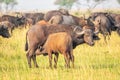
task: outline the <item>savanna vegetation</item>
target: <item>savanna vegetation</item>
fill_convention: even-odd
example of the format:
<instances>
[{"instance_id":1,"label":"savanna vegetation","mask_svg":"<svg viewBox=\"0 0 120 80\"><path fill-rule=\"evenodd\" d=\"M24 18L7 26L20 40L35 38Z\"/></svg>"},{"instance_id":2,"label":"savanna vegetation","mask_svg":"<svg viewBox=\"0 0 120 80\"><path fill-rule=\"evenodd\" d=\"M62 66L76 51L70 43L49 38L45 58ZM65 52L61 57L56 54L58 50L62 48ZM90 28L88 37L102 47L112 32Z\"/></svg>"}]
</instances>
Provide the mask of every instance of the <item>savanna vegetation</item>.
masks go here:
<instances>
[{"instance_id":1,"label":"savanna vegetation","mask_svg":"<svg viewBox=\"0 0 120 80\"><path fill-rule=\"evenodd\" d=\"M111 39L109 40L107 40L107 44L105 43L102 35L100 33L99 35L101 39L97 41L95 41L95 45L92 47L86 44L82 44L78 46L74 49L75 63L75 68L66 69L64 66L64 64L65 64L63 55L60 55L59 58L57 67L59 68L55 69L51 69L47 66L49 66L48 56L45 57L41 55L39 56L37 56L37 61L39 65L39 68L29 68L27 62L26 56L26 52L24 51L25 43L25 36L28 29L23 29L25 28L21 29L15 29L11 38L8 39L0 37L0 80L120 80L120 37L116 32L112 32Z\"/></svg>"}]
</instances>

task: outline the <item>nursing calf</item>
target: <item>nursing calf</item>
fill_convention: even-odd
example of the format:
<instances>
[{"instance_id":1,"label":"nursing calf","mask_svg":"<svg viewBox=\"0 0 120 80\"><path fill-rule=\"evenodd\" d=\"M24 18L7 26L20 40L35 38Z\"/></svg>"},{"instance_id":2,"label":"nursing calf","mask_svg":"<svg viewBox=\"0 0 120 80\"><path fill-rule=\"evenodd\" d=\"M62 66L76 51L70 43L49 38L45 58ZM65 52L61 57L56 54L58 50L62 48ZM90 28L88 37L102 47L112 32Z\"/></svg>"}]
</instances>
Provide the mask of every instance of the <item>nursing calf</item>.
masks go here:
<instances>
[{"instance_id":1,"label":"nursing calf","mask_svg":"<svg viewBox=\"0 0 120 80\"><path fill-rule=\"evenodd\" d=\"M66 65L65 65L67 68L70 67L70 59L72 62L73 68L74 66L74 58L73 54L72 39L71 37L68 33L64 32L60 32L58 33L54 33L49 35L46 42L43 47L41 51L42 55L43 54L47 53L49 57L50 68L51 67L52 69L52 54L54 54L55 55L54 60L55 64L54 65L55 69L57 66L57 64L59 53L63 54L64 56L65 61Z\"/></svg>"}]
</instances>

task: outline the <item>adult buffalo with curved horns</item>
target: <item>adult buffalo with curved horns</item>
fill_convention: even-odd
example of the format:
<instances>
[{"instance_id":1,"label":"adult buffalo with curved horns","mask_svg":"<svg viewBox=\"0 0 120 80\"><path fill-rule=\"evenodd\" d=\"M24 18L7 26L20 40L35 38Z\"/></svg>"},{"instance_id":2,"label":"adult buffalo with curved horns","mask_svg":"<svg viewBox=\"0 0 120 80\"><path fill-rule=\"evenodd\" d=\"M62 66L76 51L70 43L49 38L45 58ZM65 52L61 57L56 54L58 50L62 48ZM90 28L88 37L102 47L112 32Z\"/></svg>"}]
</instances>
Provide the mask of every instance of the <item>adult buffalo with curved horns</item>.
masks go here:
<instances>
[{"instance_id":1,"label":"adult buffalo with curved horns","mask_svg":"<svg viewBox=\"0 0 120 80\"><path fill-rule=\"evenodd\" d=\"M49 35L50 34L60 32L67 32L72 38L73 44L73 48L74 48L78 45L85 42L92 46L94 45L93 38L93 31L92 33L91 29L82 30L79 26L67 25L64 24L63 26L63 24L59 25L49 25L51 24L46 25L48 24L44 25L43 25L38 24L34 25L30 28L26 34L26 40L25 51L27 51L27 54L26 54L28 62L29 67L31 68L31 59L32 59L36 67L38 67L38 65L36 61L36 53L35 53L37 49L38 49L43 46L47 39Z\"/></svg>"}]
</instances>

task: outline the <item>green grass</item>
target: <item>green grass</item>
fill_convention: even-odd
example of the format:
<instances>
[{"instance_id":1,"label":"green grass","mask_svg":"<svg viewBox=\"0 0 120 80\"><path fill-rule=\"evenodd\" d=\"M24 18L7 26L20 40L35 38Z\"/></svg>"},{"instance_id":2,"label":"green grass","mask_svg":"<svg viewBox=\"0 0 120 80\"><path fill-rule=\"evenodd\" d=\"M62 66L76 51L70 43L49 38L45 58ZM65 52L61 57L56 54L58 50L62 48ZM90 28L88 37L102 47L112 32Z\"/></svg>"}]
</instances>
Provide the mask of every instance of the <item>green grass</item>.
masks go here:
<instances>
[{"instance_id":1,"label":"green grass","mask_svg":"<svg viewBox=\"0 0 120 80\"><path fill-rule=\"evenodd\" d=\"M42 56L43 55L37 56L37 61L39 65L39 69L34 67L30 69L29 70L26 57L26 53L24 50L25 40L25 36L27 29L15 29L13 35L10 39L7 39L0 37L0 80L120 80L120 36L118 36L116 32L113 32L111 38L108 42L108 44L105 44L105 43L102 36L100 34L101 40L97 41L95 41L95 45L93 47L89 46L86 44L79 45L75 50L74 48L75 62L75 68L66 69L64 66L64 60L63 55L60 55L59 58L57 67L59 68L55 69L52 69L48 68L49 64L47 55L46 57Z\"/></svg>"}]
</instances>

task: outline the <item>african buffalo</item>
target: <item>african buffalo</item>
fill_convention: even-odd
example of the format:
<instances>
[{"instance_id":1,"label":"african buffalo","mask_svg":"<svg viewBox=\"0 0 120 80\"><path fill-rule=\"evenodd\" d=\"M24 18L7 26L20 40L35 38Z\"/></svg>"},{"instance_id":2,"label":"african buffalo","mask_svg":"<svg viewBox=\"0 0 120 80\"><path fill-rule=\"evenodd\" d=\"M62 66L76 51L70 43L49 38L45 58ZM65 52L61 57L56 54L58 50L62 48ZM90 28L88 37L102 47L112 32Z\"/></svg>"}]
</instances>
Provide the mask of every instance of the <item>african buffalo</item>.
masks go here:
<instances>
[{"instance_id":1,"label":"african buffalo","mask_svg":"<svg viewBox=\"0 0 120 80\"><path fill-rule=\"evenodd\" d=\"M105 42L106 40L107 35L109 39L109 37L110 37L112 29L112 27L111 23L109 19L105 14L106 13L100 13L96 16L95 16L93 20L95 20L93 22L95 26L95 32L98 33L99 33L99 32L103 34Z\"/></svg>"},{"instance_id":2,"label":"african buffalo","mask_svg":"<svg viewBox=\"0 0 120 80\"><path fill-rule=\"evenodd\" d=\"M2 15L4 16L0 17L0 22L4 21L8 21L15 25L15 27L17 27L23 25L24 25L24 24L26 20L26 18L22 16L20 17L17 16L17 17L9 15Z\"/></svg>"},{"instance_id":3,"label":"african buffalo","mask_svg":"<svg viewBox=\"0 0 120 80\"><path fill-rule=\"evenodd\" d=\"M105 15L105 16L109 13L103 12L93 12L95 13L91 13L89 17L93 20L95 20L96 17L100 15Z\"/></svg>"},{"instance_id":4,"label":"african buffalo","mask_svg":"<svg viewBox=\"0 0 120 80\"><path fill-rule=\"evenodd\" d=\"M39 21L35 24L44 25L49 25L49 22L48 22L44 20L41 20Z\"/></svg>"},{"instance_id":5,"label":"african buffalo","mask_svg":"<svg viewBox=\"0 0 120 80\"><path fill-rule=\"evenodd\" d=\"M81 43L84 43L85 42L92 46L94 45L94 43L92 39L93 39L91 35L93 35L93 32L90 30L82 30L79 26L60 24L62 25L43 25L37 24L35 25L34 25L30 28L26 34L26 42L25 49L27 52L27 54L26 54L29 66L30 68L31 66L31 58L32 58L36 67L38 67L36 60L36 56L35 52L38 48L39 47L43 46L49 35L49 34L53 33L62 32L66 32L70 35L71 35L73 42L73 48L74 48ZM84 34L86 34L86 33L88 34L85 36L84 38ZM88 31L89 32L89 36L88 33L87 33ZM84 39L86 37L85 41ZM29 45L28 43L29 41ZM86 41L87 40L89 41Z\"/></svg>"},{"instance_id":6,"label":"african buffalo","mask_svg":"<svg viewBox=\"0 0 120 80\"><path fill-rule=\"evenodd\" d=\"M72 16L74 15L55 15L54 17L53 15L49 21L50 24L66 24L73 25L77 25L82 27L87 24L87 20L86 20L82 17Z\"/></svg>"},{"instance_id":7,"label":"african buffalo","mask_svg":"<svg viewBox=\"0 0 120 80\"><path fill-rule=\"evenodd\" d=\"M64 24L75 25L75 21L73 20L72 16L67 16L69 15L65 16L67 15L56 15L52 17L51 18L49 21L50 24Z\"/></svg>"},{"instance_id":8,"label":"african buffalo","mask_svg":"<svg viewBox=\"0 0 120 80\"><path fill-rule=\"evenodd\" d=\"M63 9L58 9L60 10L53 10L49 11L44 15L44 19L45 21L49 21L52 17L56 15L61 15L59 16L64 15L69 15L69 12L67 10Z\"/></svg>"},{"instance_id":9,"label":"african buffalo","mask_svg":"<svg viewBox=\"0 0 120 80\"><path fill-rule=\"evenodd\" d=\"M4 26L5 25L0 25L0 35L5 38L9 38L10 37L10 33L9 32L8 27Z\"/></svg>"},{"instance_id":10,"label":"african buffalo","mask_svg":"<svg viewBox=\"0 0 120 80\"><path fill-rule=\"evenodd\" d=\"M15 25L8 21L2 21L1 23L0 21L0 25L6 26L10 32L8 33L12 34L13 29L14 31Z\"/></svg>"},{"instance_id":11,"label":"african buffalo","mask_svg":"<svg viewBox=\"0 0 120 80\"><path fill-rule=\"evenodd\" d=\"M47 12L44 17L45 20L48 21L50 22L48 23L55 24L65 24L74 25L78 25L82 27L86 24L87 20L84 19L84 17L78 17L70 14L68 13L67 15L67 10L66 12L65 10L66 14L64 14L58 10L54 10Z\"/></svg>"},{"instance_id":12,"label":"african buffalo","mask_svg":"<svg viewBox=\"0 0 120 80\"><path fill-rule=\"evenodd\" d=\"M33 25L39 21L39 20L43 20L44 18L44 13L24 13L23 16L27 19L27 23L30 25L31 23Z\"/></svg>"},{"instance_id":13,"label":"african buffalo","mask_svg":"<svg viewBox=\"0 0 120 80\"><path fill-rule=\"evenodd\" d=\"M52 54L54 54L55 55L54 60L55 64L54 65L55 69L57 67L57 63L59 55L59 52L64 55L64 58L66 63L66 67L68 67L69 69L70 65L70 59L72 61L72 65L74 68L74 57L73 52L72 39L70 35L68 33L64 32L57 32L59 33L54 33L49 35L41 51L42 55L43 54L47 53L49 57L50 68L51 67L52 69Z\"/></svg>"},{"instance_id":14,"label":"african buffalo","mask_svg":"<svg viewBox=\"0 0 120 80\"><path fill-rule=\"evenodd\" d=\"M95 20L96 17L100 15L103 15L107 17L111 25L111 30L114 31L118 28L117 27L116 25L118 25L119 21L117 17L119 14L112 13L102 12L95 12L93 13L89 16L93 19L91 20Z\"/></svg>"},{"instance_id":15,"label":"african buffalo","mask_svg":"<svg viewBox=\"0 0 120 80\"><path fill-rule=\"evenodd\" d=\"M115 29L113 30L117 30L117 32L120 36L120 14L110 13L108 14L112 17L111 20L113 22L114 26Z\"/></svg>"}]
</instances>

